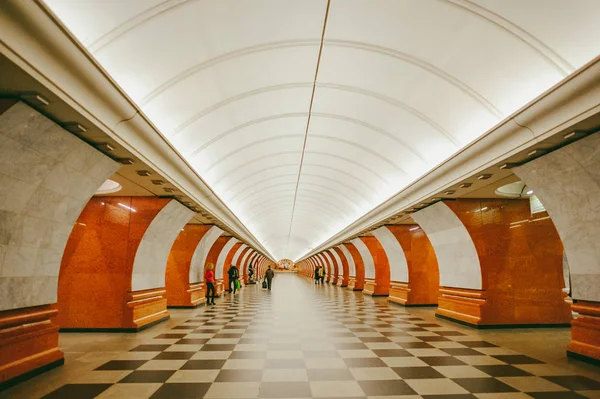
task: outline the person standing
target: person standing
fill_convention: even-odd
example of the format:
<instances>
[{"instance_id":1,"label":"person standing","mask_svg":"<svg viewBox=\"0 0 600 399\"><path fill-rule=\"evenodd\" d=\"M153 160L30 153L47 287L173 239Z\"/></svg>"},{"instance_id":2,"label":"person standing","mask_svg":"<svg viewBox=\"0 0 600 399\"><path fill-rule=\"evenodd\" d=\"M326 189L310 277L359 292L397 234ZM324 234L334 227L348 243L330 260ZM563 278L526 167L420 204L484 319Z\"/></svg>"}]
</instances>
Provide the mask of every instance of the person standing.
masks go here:
<instances>
[{"instance_id":1,"label":"person standing","mask_svg":"<svg viewBox=\"0 0 600 399\"><path fill-rule=\"evenodd\" d=\"M239 272L236 266L232 264L229 269L228 271L229 283L229 288L228 292L235 294L237 289L237 281L239 277Z\"/></svg>"},{"instance_id":2,"label":"person standing","mask_svg":"<svg viewBox=\"0 0 600 399\"><path fill-rule=\"evenodd\" d=\"M320 266L319 267L318 265L314 271L314 276L315 284L318 284L319 282L319 270Z\"/></svg>"},{"instance_id":3,"label":"person standing","mask_svg":"<svg viewBox=\"0 0 600 399\"><path fill-rule=\"evenodd\" d=\"M207 305L215 305L215 296L216 292L215 287L215 275L213 271L214 265L210 263L206 265L205 271L204 280L206 284L206 295Z\"/></svg>"},{"instance_id":4,"label":"person standing","mask_svg":"<svg viewBox=\"0 0 600 399\"><path fill-rule=\"evenodd\" d=\"M271 290L272 282L272 280L274 276L274 271L272 270L270 265L269 265L267 270L265 273L265 278L267 282L267 286L268 290Z\"/></svg>"}]
</instances>

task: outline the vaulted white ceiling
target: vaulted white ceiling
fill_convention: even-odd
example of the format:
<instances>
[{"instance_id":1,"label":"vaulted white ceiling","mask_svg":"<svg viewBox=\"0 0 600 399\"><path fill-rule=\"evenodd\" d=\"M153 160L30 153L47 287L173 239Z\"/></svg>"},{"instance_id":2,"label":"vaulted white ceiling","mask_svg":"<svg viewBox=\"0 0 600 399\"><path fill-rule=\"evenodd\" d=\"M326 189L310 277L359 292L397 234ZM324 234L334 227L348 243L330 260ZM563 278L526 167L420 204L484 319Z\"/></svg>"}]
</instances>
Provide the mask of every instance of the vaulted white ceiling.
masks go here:
<instances>
[{"instance_id":1,"label":"vaulted white ceiling","mask_svg":"<svg viewBox=\"0 0 600 399\"><path fill-rule=\"evenodd\" d=\"M46 0L47 4L275 258L295 260L415 180L525 104L599 54L600 46L600 3L596 0L335 0L322 0Z\"/></svg>"}]
</instances>

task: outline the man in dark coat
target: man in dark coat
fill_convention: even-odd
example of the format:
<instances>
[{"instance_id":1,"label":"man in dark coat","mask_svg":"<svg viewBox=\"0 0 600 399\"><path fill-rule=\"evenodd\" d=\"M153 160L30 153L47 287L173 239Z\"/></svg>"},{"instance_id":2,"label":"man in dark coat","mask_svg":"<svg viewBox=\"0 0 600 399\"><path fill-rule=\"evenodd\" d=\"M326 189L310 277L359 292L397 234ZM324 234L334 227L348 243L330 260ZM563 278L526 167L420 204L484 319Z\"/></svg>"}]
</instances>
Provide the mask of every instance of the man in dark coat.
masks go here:
<instances>
[{"instance_id":1,"label":"man in dark coat","mask_svg":"<svg viewBox=\"0 0 600 399\"><path fill-rule=\"evenodd\" d=\"M236 283L239 277L239 272L236 266L235 265L231 265L228 271L229 283L229 288L228 292L233 292L235 295L237 287Z\"/></svg>"},{"instance_id":2,"label":"man in dark coat","mask_svg":"<svg viewBox=\"0 0 600 399\"><path fill-rule=\"evenodd\" d=\"M272 280L274 276L274 271L272 270L270 265L269 265L267 270L265 273L265 278L267 282L267 286L268 290L271 290Z\"/></svg>"}]
</instances>

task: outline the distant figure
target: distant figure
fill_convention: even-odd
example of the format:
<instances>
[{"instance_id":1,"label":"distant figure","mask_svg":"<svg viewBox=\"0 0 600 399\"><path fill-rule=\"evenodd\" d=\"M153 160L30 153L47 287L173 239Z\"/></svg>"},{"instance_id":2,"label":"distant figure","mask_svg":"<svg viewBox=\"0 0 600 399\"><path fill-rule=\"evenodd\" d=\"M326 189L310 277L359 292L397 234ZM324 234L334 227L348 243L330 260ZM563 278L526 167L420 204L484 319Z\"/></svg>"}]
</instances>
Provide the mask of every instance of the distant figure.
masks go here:
<instances>
[{"instance_id":1,"label":"distant figure","mask_svg":"<svg viewBox=\"0 0 600 399\"><path fill-rule=\"evenodd\" d=\"M216 292L214 282L215 284L215 276L213 270L214 267L212 263L206 265L205 271L204 280L206 284L206 295L207 305L215 305L215 296Z\"/></svg>"},{"instance_id":2,"label":"distant figure","mask_svg":"<svg viewBox=\"0 0 600 399\"><path fill-rule=\"evenodd\" d=\"M237 289L237 281L239 277L239 272L236 266L232 264L229 269L228 271L229 283L229 288L228 292L235 294Z\"/></svg>"},{"instance_id":3,"label":"distant figure","mask_svg":"<svg viewBox=\"0 0 600 399\"><path fill-rule=\"evenodd\" d=\"M272 280L274 276L274 271L272 270L270 265L269 265L267 270L265 273L265 278L267 282L267 286L268 290L271 290L272 282Z\"/></svg>"},{"instance_id":4,"label":"distant figure","mask_svg":"<svg viewBox=\"0 0 600 399\"><path fill-rule=\"evenodd\" d=\"M318 265L314 272L314 276L315 284L319 284L319 271L320 267Z\"/></svg>"},{"instance_id":5,"label":"distant figure","mask_svg":"<svg viewBox=\"0 0 600 399\"><path fill-rule=\"evenodd\" d=\"M253 265L251 263L249 266L248 273L248 277L250 281L253 281L254 269Z\"/></svg>"}]
</instances>

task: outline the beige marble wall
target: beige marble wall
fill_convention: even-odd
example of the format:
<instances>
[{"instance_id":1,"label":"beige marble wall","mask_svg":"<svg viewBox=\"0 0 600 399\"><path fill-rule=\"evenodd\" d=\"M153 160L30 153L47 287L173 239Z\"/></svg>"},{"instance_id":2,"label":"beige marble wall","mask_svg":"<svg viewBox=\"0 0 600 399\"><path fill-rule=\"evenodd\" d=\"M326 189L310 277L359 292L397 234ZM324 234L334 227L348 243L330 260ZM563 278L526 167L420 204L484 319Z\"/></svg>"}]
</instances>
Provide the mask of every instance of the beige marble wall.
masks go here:
<instances>
[{"instance_id":1,"label":"beige marble wall","mask_svg":"<svg viewBox=\"0 0 600 399\"><path fill-rule=\"evenodd\" d=\"M348 263L349 272L349 276L352 277L356 277L356 266L354 262L354 260L351 254L348 250L344 245L337 246L342 252L345 256Z\"/></svg>"},{"instance_id":2,"label":"beige marble wall","mask_svg":"<svg viewBox=\"0 0 600 399\"><path fill-rule=\"evenodd\" d=\"M221 251L218 257L216 265L216 271L215 275L217 279L223 279L224 264L227 256L231 250L234 245L240 241L235 238L231 237L225 245ZM241 275L241 269L240 272Z\"/></svg>"},{"instance_id":3,"label":"beige marble wall","mask_svg":"<svg viewBox=\"0 0 600 399\"><path fill-rule=\"evenodd\" d=\"M80 213L99 186L119 168L119 164L71 134L47 118L23 103L17 103L0 116L0 310L42 305L56 302L58 277L62 255L72 228Z\"/></svg>"},{"instance_id":4,"label":"beige marble wall","mask_svg":"<svg viewBox=\"0 0 600 399\"><path fill-rule=\"evenodd\" d=\"M534 192L549 213L563 243L570 268L573 299L600 301L600 133L596 133L526 164L513 169L514 173L522 179Z\"/></svg>"},{"instance_id":5,"label":"beige marble wall","mask_svg":"<svg viewBox=\"0 0 600 399\"><path fill-rule=\"evenodd\" d=\"M408 265L405 254L400 244L392 232L387 227L383 226L371 232L379 241L387 255L390 267L390 281L408 282Z\"/></svg>"},{"instance_id":6,"label":"beige marble wall","mask_svg":"<svg viewBox=\"0 0 600 399\"><path fill-rule=\"evenodd\" d=\"M338 279L341 280L343 279L343 264L341 259L336 251L332 249L330 249L327 251L330 255L330 259L331 257L337 265L338 271Z\"/></svg>"},{"instance_id":7,"label":"beige marble wall","mask_svg":"<svg viewBox=\"0 0 600 399\"><path fill-rule=\"evenodd\" d=\"M356 247L360 254L363 261L364 268L365 278L374 279L375 277L375 270L374 261L372 256L368 248L364 242L360 238L356 238L350 241L355 247Z\"/></svg>"},{"instance_id":8,"label":"beige marble wall","mask_svg":"<svg viewBox=\"0 0 600 399\"><path fill-rule=\"evenodd\" d=\"M224 231L214 225L203 237L196 248L191 261L190 267L189 282L191 283L195 283L204 281L204 269L207 257L210 250L215 242Z\"/></svg>"},{"instance_id":9,"label":"beige marble wall","mask_svg":"<svg viewBox=\"0 0 600 399\"><path fill-rule=\"evenodd\" d=\"M412 215L415 222L419 224L429 239L434 249L438 262L440 278L440 286L471 289L482 289L482 278L479 258L474 244L466 228L452 210L441 201L417 212Z\"/></svg>"},{"instance_id":10,"label":"beige marble wall","mask_svg":"<svg viewBox=\"0 0 600 399\"><path fill-rule=\"evenodd\" d=\"M195 213L175 200L171 200L156 216L149 225L137 249L133 265L132 280L132 290L134 291L164 287L167 261L172 246L175 240L181 231L194 215Z\"/></svg>"}]
</instances>

